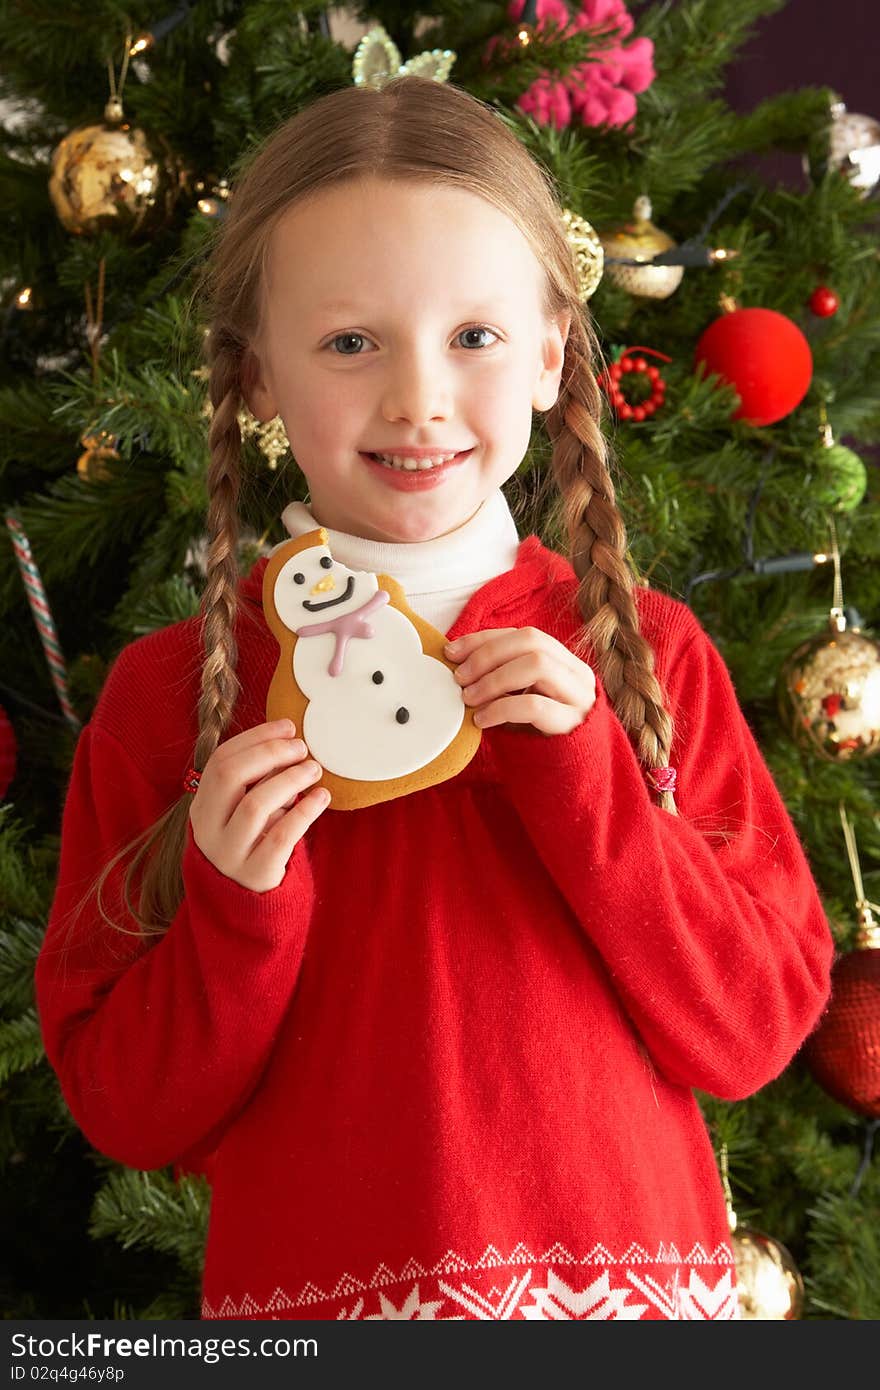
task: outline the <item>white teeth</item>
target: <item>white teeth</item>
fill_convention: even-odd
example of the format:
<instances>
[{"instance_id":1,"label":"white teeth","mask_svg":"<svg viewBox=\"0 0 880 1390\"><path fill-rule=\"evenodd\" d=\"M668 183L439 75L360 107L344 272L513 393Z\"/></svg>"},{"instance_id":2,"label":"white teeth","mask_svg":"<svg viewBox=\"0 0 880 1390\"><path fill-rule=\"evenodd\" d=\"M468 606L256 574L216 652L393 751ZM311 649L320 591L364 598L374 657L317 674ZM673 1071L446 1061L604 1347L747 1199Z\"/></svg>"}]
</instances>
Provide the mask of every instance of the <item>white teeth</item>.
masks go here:
<instances>
[{"instance_id":1,"label":"white teeth","mask_svg":"<svg viewBox=\"0 0 880 1390\"><path fill-rule=\"evenodd\" d=\"M455 458L455 453L440 456L417 459L391 455L375 455L384 466L407 471L422 471L436 467Z\"/></svg>"}]
</instances>

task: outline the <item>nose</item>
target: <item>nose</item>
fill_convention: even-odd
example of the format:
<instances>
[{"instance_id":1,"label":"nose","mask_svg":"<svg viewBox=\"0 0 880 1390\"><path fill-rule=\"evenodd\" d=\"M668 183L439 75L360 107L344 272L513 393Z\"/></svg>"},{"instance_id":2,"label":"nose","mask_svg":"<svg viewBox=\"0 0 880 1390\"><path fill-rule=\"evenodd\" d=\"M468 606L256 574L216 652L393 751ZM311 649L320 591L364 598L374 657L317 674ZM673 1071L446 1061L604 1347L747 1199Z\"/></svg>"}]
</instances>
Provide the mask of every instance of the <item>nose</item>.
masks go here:
<instances>
[{"instance_id":1,"label":"nose","mask_svg":"<svg viewBox=\"0 0 880 1390\"><path fill-rule=\"evenodd\" d=\"M332 574L328 574L315 584L310 591L310 596L325 593L333 590L336 586Z\"/></svg>"},{"instance_id":2,"label":"nose","mask_svg":"<svg viewBox=\"0 0 880 1390\"><path fill-rule=\"evenodd\" d=\"M389 366L383 392L382 409L383 417L391 423L403 420L415 426L448 419L453 411L454 394L452 389L450 368L434 350L414 348L399 352Z\"/></svg>"}]
</instances>

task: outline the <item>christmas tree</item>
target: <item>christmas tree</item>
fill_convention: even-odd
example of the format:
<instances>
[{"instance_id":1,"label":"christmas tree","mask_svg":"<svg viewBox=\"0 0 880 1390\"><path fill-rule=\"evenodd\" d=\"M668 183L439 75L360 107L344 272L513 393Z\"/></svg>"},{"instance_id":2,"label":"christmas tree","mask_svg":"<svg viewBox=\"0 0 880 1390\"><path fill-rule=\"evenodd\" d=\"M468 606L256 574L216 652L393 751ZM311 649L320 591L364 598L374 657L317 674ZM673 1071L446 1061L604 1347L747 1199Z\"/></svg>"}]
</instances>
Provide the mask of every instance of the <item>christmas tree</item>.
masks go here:
<instances>
[{"instance_id":1,"label":"christmas tree","mask_svg":"<svg viewBox=\"0 0 880 1390\"><path fill-rule=\"evenodd\" d=\"M786 92L738 115L719 94L748 37L783 0L623 4L623 0L355 6L343 14L309 3L287 10L267 0L197 0L164 13L148 3L98 3L76 14L3 0L0 93L9 113L0 148L7 219L0 234L3 299L0 470L6 542L0 549L0 1161L9 1261L2 1288L6 1317L196 1318L210 1186L200 1174L129 1170L92 1151L72 1121L43 1053L32 979L52 894L65 786L77 740L116 653L133 638L198 613L204 567L208 418L193 282L252 146L313 97L357 81L379 85L403 71L454 83L494 106L556 181L606 362L601 376L631 557L643 581L689 603L723 654L745 712L802 838L839 948L833 1009L781 1078L744 1102L699 1097L737 1217L743 1313L761 1318L868 1319L880 1316L879 1179L871 1148L879 1112L877 932L870 898L880 859L876 796L880 758L880 651L872 631L878 604L876 467L865 459L880 441L880 267L877 250L880 126L827 87ZM306 492L279 420L260 426L244 409L243 574L282 537L280 510ZM546 483L550 441L537 422L527 457L506 490L522 525L559 549L558 521ZM803 188L775 185L760 174L760 157L781 149L802 157Z\"/></svg>"}]
</instances>

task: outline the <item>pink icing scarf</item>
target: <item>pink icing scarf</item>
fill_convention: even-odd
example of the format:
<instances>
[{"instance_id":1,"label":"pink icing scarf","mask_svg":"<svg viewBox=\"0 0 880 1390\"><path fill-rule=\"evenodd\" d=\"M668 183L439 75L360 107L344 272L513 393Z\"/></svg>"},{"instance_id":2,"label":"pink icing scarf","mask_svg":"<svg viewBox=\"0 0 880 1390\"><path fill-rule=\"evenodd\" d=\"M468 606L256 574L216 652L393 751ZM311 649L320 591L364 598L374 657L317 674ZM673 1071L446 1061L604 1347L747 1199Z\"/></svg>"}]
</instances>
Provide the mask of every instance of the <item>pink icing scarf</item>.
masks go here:
<instances>
[{"instance_id":1,"label":"pink icing scarf","mask_svg":"<svg viewBox=\"0 0 880 1390\"><path fill-rule=\"evenodd\" d=\"M370 614L390 601L390 596L386 590L380 588L358 609L316 624L307 625L295 630L298 638L332 633L336 639L333 656L329 669L329 674L334 677L342 673L345 655L348 643L353 637L364 638L371 638L375 635L373 627L367 620Z\"/></svg>"}]
</instances>

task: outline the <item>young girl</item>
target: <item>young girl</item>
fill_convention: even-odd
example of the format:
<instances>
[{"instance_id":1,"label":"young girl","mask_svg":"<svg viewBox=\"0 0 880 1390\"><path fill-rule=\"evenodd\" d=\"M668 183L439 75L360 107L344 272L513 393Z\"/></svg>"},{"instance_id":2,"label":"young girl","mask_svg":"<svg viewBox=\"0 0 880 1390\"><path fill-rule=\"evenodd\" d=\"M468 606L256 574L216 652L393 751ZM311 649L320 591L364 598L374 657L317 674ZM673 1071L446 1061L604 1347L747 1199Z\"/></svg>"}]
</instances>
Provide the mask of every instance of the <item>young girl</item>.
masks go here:
<instances>
[{"instance_id":1,"label":"young girl","mask_svg":"<svg viewBox=\"0 0 880 1390\"><path fill-rule=\"evenodd\" d=\"M828 994L832 939L801 844L740 709L724 662L687 605L634 582L601 431L592 328L578 294L575 261L548 178L494 110L452 85L406 76L379 90L351 87L323 96L280 127L252 158L235 191L204 279L210 327L210 548L203 616L150 634L121 651L78 745L64 813L59 883L35 981L45 1046L73 1116L94 1148L131 1167L206 1171L213 1186L201 1316L261 1319L700 1319L738 1316L732 1252L716 1161L693 1089L736 1101L778 1077L818 1019ZM311 498L284 510L284 539L325 526L334 561L398 578L414 611L450 637L448 654L483 733L477 754L455 778L362 810L333 810L297 727L265 720L267 689L279 657L260 603L265 558L240 582L235 561L242 401L262 420L280 413ZM569 558L518 532L502 491L527 451L534 409L548 428Z\"/></svg>"}]
</instances>

